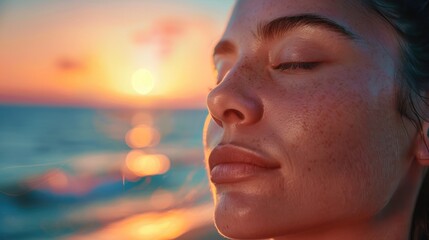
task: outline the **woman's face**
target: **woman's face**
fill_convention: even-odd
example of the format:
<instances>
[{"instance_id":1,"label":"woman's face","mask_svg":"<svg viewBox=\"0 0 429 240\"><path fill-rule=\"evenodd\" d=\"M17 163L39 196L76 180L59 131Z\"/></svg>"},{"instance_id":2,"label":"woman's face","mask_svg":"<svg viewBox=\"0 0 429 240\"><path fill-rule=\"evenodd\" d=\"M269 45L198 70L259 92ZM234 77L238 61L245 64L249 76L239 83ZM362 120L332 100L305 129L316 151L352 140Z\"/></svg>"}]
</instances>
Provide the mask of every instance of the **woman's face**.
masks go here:
<instances>
[{"instance_id":1,"label":"woman's face","mask_svg":"<svg viewBox=\"0 0 429 240\"><path fill-rule=\"evenodd\" d=\"M376 216L393 197L411 162L411 138L415 130L399 115L397 98L398 86L395 76L400 54L393 29L373 14L367 11L356 1L332 0L303 0L299 1L283 0L247 0L238 2L225 32L214 53L214 60L218 73L217 86L209 93L207 101L210 114L204 131L205 154L215 202L215 222L221 233L233 238L267 238L335 225L348 224Z\"/></svg>"}]
</instances>

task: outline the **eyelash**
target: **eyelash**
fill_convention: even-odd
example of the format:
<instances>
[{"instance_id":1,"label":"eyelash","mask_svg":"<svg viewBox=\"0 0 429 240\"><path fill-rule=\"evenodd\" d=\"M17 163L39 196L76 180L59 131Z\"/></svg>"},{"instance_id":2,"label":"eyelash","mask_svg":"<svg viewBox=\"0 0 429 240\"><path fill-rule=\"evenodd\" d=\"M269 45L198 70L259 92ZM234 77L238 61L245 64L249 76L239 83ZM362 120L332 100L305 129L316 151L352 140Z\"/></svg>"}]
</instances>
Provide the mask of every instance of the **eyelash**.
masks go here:
<instances>
[{"instance_id":1,"label":"eyelash","mask_svg":"<svg viewBox=\"0 0 429 240\"><path fill-rule=\"evenodd\" d=\"M291 70L296 70L300 69L305 70L311 70L318 66L320 64L317 62L291 62L287 63L282 63L278 65L273 67L274 70L286 71Z\"/></svg>"},{"instance_id":2,"label":"eyelash","mask_svg":"<svg viewBox=\"0 0 429 240\"><path fill-rule=\"evenodd\" d=\"M289 62L287 63L282 63L278 65L273 67L274 70L286 71L297 70L301 69L302 70L311 70L317 67L320 63L318 62ZM217 85L222 81L218 79L216 82L216 86ZM218 73L215 67L214 70L217 75ZM208 90L210 91L214 88L210 88Z\"/></svg>"}]
</instances>

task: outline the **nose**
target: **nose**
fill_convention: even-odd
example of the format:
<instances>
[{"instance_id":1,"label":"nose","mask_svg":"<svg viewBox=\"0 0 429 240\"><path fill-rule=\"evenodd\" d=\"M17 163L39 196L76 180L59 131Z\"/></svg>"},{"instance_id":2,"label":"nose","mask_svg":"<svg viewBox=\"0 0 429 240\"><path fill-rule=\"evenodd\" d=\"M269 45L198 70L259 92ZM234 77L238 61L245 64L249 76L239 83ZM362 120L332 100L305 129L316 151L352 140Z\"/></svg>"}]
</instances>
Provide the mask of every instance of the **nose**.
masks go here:
<instances>
[{"instance_id":1,"label":"nose","mask_svg":"<svg viewBox=\"0 0 429 240\"><path fill-rule=\"evenodd\" d=\"M217 124L222 127L225 125L251 125L260 121L264 111L262 102L256 92L251 89L250 84L246 84L240 77L234 77L234 73L230 72L226 78L215 88L210 92L207 98L207 106L212 117Z\"/></svg>"}]
</instances>

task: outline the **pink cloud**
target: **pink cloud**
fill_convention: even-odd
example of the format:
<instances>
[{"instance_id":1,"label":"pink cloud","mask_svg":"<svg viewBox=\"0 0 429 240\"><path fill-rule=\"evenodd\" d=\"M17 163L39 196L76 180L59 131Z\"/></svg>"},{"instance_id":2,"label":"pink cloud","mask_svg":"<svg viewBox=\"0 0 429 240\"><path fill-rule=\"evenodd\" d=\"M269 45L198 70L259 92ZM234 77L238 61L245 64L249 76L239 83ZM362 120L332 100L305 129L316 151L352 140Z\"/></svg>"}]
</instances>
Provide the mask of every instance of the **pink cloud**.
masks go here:
<instances>
[{"instance_id":1,"label":"pink cloud","mask_svg":"<svg viewBox=\"0 0 429 240\"><path fill-rule=\"evenodd\" d=\"M76 59L65 57L63 57L56 60L55 65L58 70L65 72L69 72L80 71L84 69L85 67L82 61L80 61Z\"/></svg>"},{"instance_id":2,"label":"pink cloud","mask_svg":"<svg viewBox=\"0 0 429 240\"><path fill-rule=\"evenodd\" d=\"M184 34L186 30L187 24L182 21L175 19L164 19L153 23L150 28L138 31L134 34L133 38L133 42L138 45L151 45L157 48L158 54L162 57L166 57L173 51L178 38L179 38Z\"/></svg>"}]
</instances>

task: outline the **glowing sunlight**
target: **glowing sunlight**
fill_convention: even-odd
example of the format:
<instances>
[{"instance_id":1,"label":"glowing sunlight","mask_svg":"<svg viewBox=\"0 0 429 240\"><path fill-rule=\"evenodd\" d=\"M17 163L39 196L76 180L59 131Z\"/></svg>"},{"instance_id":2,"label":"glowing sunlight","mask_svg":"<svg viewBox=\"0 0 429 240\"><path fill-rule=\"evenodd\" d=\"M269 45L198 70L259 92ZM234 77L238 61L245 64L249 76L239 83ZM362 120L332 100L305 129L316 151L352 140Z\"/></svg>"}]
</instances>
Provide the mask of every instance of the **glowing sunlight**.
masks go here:
<instances>
[{"instance_id":1,"label":"glowing sunlight","mask_svg":"<svg viewBox=\"0 0 429 240\"><path fill-rule=\"evenodd\" d=\"M132 85L134 90L138 93L142 95L146 95L150 93L153 89L155 85L155 84L152 73L149 70L145 69L139 69L133 74L132 79Z\"/></svg>"},{"instance_id":2,"label":"glowing sunlight","mask_svg":"<svg viewBox=\"0 0 429 240\"><path fill-rule=\"evenodd\" d=\"M213 76L212 49L220 38L235 1L164 0L156 1L115 0L89 1L46 0L32 1L0 0L0 239L124 239L128 240L151 239L220 239L213 222L213 203L205 167L202 140L202 129L207 115L206 100L209 90L216 82Z\"/></svg>"}]
</instances>

